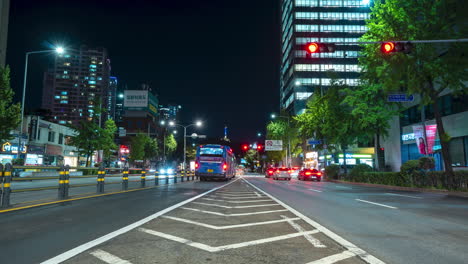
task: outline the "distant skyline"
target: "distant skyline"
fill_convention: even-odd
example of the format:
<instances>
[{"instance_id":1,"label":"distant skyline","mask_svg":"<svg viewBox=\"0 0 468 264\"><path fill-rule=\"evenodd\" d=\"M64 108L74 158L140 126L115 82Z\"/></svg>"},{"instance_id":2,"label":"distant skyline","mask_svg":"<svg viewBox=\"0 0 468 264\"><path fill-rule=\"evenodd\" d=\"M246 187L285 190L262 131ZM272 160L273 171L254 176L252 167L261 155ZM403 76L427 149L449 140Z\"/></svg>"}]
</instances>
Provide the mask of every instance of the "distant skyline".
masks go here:
<instances>
[{"instance_id":1,"label":"distant skyline","mask_svg":"<svg viewBox=\"0 0 468 264\"><path fill-rule=\"evenodd\" d=\"M63 1L51 0L16 0L11 2L7 62L12 70L11 82L18 101L21 95L25 52L50 48L54 43L76 48L83 44L93 47L104 47L108 49L112 68L111 75L119 78L119 85L128 85L129 89L137 88L143 83L148 83L159 95L160 103L182 105L182 124L202 119L206 127L198 131L211 137L224 137L224 125L229 126L229 137L237 141L257 141L257 132L263 130L271 112L279 110L279 58L280 54L279 19L279 2L266 0L227 2L203 0L199 1L184 0L175 2L160 1L88 0ZM27 93L26 109L39 108L43 75L54 56L35 55L30 58Z\"/></svg>"}]
</instances>

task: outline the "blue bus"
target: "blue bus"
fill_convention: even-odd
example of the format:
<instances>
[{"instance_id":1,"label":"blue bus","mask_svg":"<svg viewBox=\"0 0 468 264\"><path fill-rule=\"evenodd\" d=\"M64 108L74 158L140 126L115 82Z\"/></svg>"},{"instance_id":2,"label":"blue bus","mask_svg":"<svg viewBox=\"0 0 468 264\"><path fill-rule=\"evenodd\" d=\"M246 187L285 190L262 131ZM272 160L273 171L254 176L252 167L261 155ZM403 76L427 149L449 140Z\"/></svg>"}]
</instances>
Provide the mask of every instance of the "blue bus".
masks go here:
<instances>
[{"instance_id":1,"label":"blue bus","mask_svg":"<svg viewBox=\"0 0 468 264\"><path fill-rule=\"evenodd\" d=\"M236 167L235 155L230 147L228 146L212 144L208 144L197 147L196 155L195 172L196 176L200 177L200 181L206 181L210 179L221 179L226 181L235 177Z\"/></svg>"}]
</instances>

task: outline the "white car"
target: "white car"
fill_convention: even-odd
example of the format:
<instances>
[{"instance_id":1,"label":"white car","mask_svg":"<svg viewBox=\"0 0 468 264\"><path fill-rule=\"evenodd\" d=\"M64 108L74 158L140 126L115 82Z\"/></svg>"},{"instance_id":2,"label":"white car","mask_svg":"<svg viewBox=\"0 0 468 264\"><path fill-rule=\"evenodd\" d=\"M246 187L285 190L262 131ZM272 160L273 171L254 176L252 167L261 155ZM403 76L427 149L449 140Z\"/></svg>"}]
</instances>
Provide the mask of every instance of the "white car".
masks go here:
<instances>
[{"instance_id":1,"label":"white car","mask_svg":"<svg viewBox=\"0 0 468 264\"><path fill-rule=\"evenodd\" d=\"M292 170L289 168L283 167L281 167L277 169L274 174L273 177L274 180L282 179L291 180L291 176Z\"/></svg>"}]
</instances>

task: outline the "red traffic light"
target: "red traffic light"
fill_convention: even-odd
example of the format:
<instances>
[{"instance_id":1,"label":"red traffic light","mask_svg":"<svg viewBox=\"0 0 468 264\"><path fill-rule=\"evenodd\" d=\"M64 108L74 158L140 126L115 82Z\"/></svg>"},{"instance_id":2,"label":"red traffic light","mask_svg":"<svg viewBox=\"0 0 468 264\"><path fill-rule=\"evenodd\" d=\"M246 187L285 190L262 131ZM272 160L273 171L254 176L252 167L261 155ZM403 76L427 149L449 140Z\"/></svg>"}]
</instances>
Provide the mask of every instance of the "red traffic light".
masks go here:
<instances>
[{"instance_id":1,"label":"red traffic light","mask_svg":"<svg viewBox=\"0 0 468 264\"><path fill-rule=\"evenodd\" d=\"M259 144L257 146L257 150L259 151L263 150L263 145Z\"/></svg>"},{"instance_id":2,"label":"red traffic light","mask_svg":"<svg viewBox=\"0 0 468 264\"><path fill-rule=\"evenodd\" d=\"M307 44L307 49L306 47L307 52L311 53L315 53L319 51L319 44L317 43L311 43Z\"/></svg>"},{"instance_id":3,"label":"red traffic light","mask_svg":"<svg viewBox=\"0 0 468 264\"><path fill-rule=\"evenodd\" d=\"M242 145L242 150L245 151L249 150L249 146L247 145Z\"/></svg>"},{"instance_id":4,"label":"red traffic light","mask_svg":"<svg viewBox=\"0 0 468 264\"><path fill-rule=\"evenodd\" d=\"M381 47L382 52L386 53L390 53L395 51L395 43L391 42L386 42L382 44Z\"/></svg>"}]
</instances>

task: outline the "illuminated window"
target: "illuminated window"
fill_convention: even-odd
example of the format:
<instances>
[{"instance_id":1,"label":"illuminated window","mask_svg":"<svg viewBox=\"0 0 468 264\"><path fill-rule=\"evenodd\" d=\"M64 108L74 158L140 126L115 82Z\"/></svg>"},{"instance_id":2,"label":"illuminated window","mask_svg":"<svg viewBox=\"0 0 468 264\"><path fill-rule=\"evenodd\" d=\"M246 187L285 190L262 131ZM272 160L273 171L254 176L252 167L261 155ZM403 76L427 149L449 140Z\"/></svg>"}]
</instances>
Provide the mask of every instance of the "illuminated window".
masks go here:
<instances>
[{"instance_id":1,"label":"illuminated window","mask_svg":"<svg viewBox=\"0 0 468 264\"><path fill-rule=\"evenodd\" d=\"M68 104L68 101L66 100L61 100L60 103L63 104Z\"/></svg>"},{"instance_id":2,"label":"illuminated window","mask_svg":"<svg viewBox=\"0 0 468 264\"><path fill-rule=\"evenodd\" d=\"M341 7L343 2L342 0L320 0L320 6L325 7Z\"/></svg>"},{"instance_id":3,"label":"illuminated window","mask_svg":"<svg viewBox=\"0 0 468 264\"><path fill-rule=\"evenodd\" d=\"M320 1L316 0L295 0L295 6L299 6L310 7L318 6L318 2Z\"/></svg>"},{"instance_id":4,"label":"illuminated window","mask_svg":"<svg viewBox=\"0 0 468 264\"><path fill-rule=\"evenodd\" d=\"M88 81L88 84L96 84L96 81Z\"/></svg>"},{"instance_id":5,"label":"illuminated window","mask_svg":"<svg viewBox=\"0 0 468 264\"><path fill-rule=\"evenodd\" d=\"M68 62L67 62L63 64L66 66L70 66L72 64Z\"/></svg>"},{"instance_id":6,"label":"illuminated window","mask_svg":"<svg viewBox=\"0 0 468 264\"><path fill-rule=\"evenodd\" d=\"M319 40L319 38L309 37L299 37L297 38L296 39L296 44L304 44L312 42L318 42Z\"/></svg>"},{"instance_id":7,"label":"illuminated window","mask_svg":"<svg viewBox=\"0 0 468 264\"><path fill-rule=\"evenodd\" d=\"M89 67L92 68L97 68L97 66L93 64L90 64Z\"/></svg>"},{"instance_id":8,"label":"illuminated window","mask_svg":"<svg viewBox=\"0 0 468 264\"><path fill-rule=\"evenodd\" d=\"M298 24L300 25L295 25L295 31L298 32L318 32L318 25L304 25Z\"/></svg>"},{"instance_id":9,"label":"illuminated window","mask_svg":"<svg viewBox=\"0 0 468 264\"><path fill-rule=\"evenodd\" d=\"M102 77L97 77L97 80L102 80Z\"/></svg>"},{"instance_id":10,"label":"illuminated window","mask_svg":"<svg viewBox=\"0 0 468 264\"><path fill-rule=\"evenodd\" d=\"M308 92L296 92L296 99L299 100L306 100L314 93Z\"/></svg>"},{"instance_id":11,"label":"illuminated window","mask_svg":"<svg viewBox=\"0 0 468 264\"><path fill-rule=\"evenodd\" d=\"M295 12L295 15L296 19L318 19L319 17L319 13L315 12Z\"/></svg>"},{"instance_id":12,"label":"illuminated window","mask_svg":"<svg viewBox=\"0 0 468 264\"><path fill-rule=\"evenodd\" d=\"M62 91L61 94L63 95L67 95L69 93L65 91Z\"/></svg>"},{"instance_id":13,"label":"illuminated window","mask_svg":"<svg viewBox=\"0 0 468 264\"><path fill-rule=\"evenodd\" d=\"M60 99L60 96L54 96L55 99Z\"/></svg>"}]
</instances>

